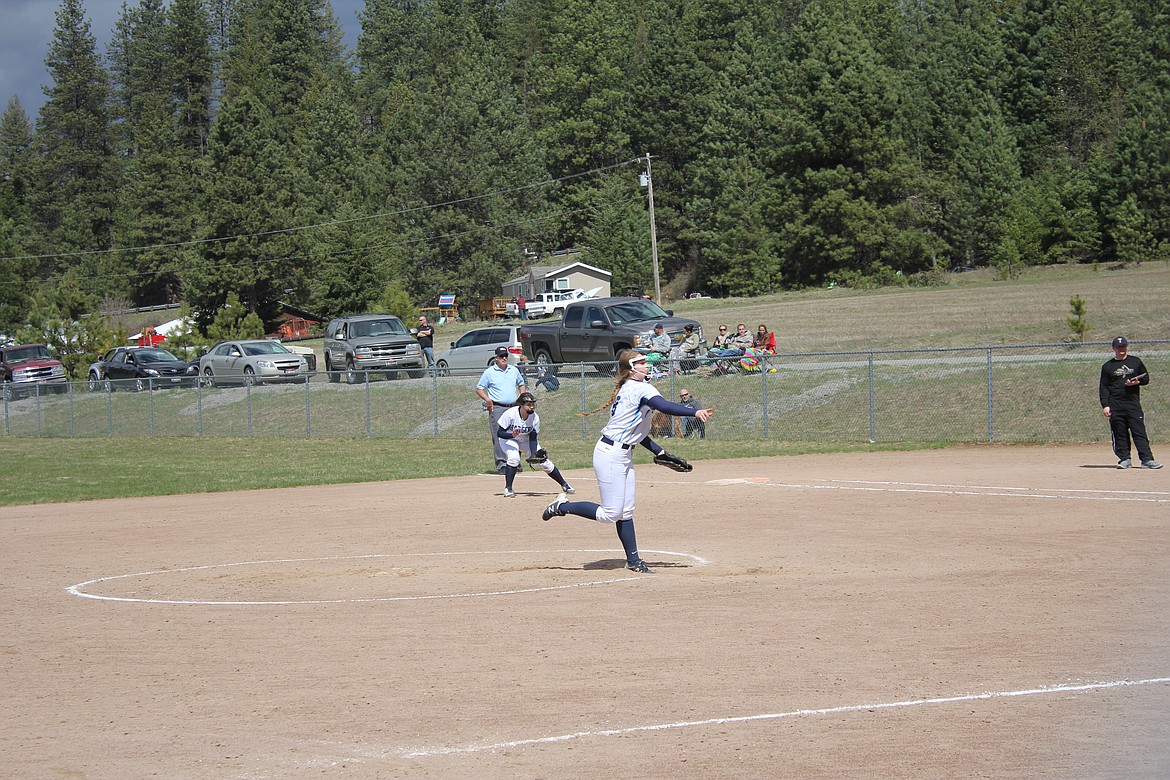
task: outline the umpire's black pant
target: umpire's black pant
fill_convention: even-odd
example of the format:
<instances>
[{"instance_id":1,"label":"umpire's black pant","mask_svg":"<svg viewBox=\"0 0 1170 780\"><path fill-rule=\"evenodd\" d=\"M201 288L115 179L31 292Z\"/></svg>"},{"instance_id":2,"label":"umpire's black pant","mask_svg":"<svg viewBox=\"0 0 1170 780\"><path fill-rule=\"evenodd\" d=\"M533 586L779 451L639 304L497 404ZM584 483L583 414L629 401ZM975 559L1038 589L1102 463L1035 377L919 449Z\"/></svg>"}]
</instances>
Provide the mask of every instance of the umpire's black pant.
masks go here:
<instances>
[{"instance_id":1,"label":"umpire's black pant","mask_svg":"<svg viewBox=\"0 0 1170 780\"><path fill-rule=\"evenodd\" d=\"M1144 413L1140 406L1130 407L1112 406L1109 420L1111 429L1113 450L1120 461L1131 459L1131 438L1142 464L1153 459L1144 421Z\"/></svg>"},{"instance_id":2,"label":"umpire's black pant","mask_svg":"<svg viewBox=\"0 0 1170 780\"><path fill-rule=\"evenodd\" d=\"M488 416L494 454L496 471L502 473L506 465L506 455L504 452L498 436L499 427L498 422L500 417L509 409L516 406L516 403L512 403L504 404L493 402L493 407Z\"/></svg>"}]
</instances>

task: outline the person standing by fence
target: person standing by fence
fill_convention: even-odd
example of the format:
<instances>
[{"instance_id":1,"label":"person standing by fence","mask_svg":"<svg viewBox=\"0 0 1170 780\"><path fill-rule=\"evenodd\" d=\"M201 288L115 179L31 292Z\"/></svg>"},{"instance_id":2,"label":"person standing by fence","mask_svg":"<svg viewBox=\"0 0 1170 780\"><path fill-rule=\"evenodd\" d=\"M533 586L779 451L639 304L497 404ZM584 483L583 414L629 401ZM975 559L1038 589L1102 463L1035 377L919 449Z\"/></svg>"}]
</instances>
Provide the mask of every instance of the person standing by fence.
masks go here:
<instances>
[{"instance_id":1,"label":"person standing by fence","mask_svg":"<svg viewBox=\"0 0 1170 780\"><path fill-rule=\"evenodd\" d=\"M1131 467L1131 438L1143 468L1154 469L1161 468L1161 464L1154 460L1144 422L1144 414L1140 401L1140 387L1149 383L1149 373L1140 358L1128 354L1128 340L1123 336L1117 336L1112 342L1114 357L1102 366L1099 385L1099 399L1104 415L1109 421L1111 430L1113 451L1119 460L1117 468L1126 469Z\"/></svg>"},{"instance_id":2,"label":"person standing by fence","mask_svg":"<svg viewBox=\"0 0 1170 780\"><path fill-rule=\"evenodd\" d=\"M424 315L420 315L418 319L418 323L416 335L421 350L427 363L429 369L433 374L434 368L434 350L433 346L434 328L429 322L428 318Z\"/></svg>"}]
</instances>

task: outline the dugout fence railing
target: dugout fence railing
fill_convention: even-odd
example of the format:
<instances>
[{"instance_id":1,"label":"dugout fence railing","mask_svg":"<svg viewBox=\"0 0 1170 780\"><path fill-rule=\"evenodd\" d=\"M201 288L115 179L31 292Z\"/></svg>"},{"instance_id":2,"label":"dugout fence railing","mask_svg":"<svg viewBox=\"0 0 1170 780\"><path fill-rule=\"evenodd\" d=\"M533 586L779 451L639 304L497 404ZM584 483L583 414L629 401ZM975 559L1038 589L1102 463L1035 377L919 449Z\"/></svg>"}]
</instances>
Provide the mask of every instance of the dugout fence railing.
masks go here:
<instances>
[{"instance_id":1,"label":"dugout fence railing","mask_svg":"<svg viewBox=\"0 0 1170 780\"><path fill-rule=\"evenodd\" d=\"M1098 442L1110 437L1098 403L1099 370L1111 352L1106 342L776 354L751 371L732 358L721 367L718 361L687 362L653 381L663 394L676 402L684 386L701 404L718 410L706 429L706 436L739 440L770 439L806 442ZM141 393L106 387L90 393L85 382L70 383L69 392L57 394L39 387L28 397L3 399L3 435L18 437L180 437L452 439L481 440L486 434L486 415L473 389L481 370L391 380L380 374L365 375L360 383L329 382L326 372L316 372L308 383L269 386L149 388ZM569 364L556 367L561 389L551 393L536 387L544 439L595 438L606 421L605 409L614 387L615 364ZM1161 373L1170 352L1170 340L1132 342L1131 348L1149 367L1153 382L1141 395L1152 435L1166 437L1170 428L1170 374Z\"/></svg>"}]
</instances>

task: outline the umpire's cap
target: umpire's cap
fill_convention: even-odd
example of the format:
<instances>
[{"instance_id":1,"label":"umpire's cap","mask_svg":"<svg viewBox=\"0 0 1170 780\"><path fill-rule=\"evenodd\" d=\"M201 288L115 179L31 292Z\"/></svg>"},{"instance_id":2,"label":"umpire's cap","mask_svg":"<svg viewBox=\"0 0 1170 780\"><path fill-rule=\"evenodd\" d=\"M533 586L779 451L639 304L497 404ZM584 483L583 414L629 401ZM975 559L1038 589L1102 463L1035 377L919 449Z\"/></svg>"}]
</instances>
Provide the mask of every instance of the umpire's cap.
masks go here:
<instances>
[{"instance_id":1,"label":"umpire's cap","mask_svg":"<svg viewBox=\"0 0 1170 780\"><path fill-rule=\"evenodd\" d=\"M1114 338L1112 342L1112 348L1124 347L1128 345L1127 339L1123 336L1119 336Z\"/></svg>"}]
</instances>

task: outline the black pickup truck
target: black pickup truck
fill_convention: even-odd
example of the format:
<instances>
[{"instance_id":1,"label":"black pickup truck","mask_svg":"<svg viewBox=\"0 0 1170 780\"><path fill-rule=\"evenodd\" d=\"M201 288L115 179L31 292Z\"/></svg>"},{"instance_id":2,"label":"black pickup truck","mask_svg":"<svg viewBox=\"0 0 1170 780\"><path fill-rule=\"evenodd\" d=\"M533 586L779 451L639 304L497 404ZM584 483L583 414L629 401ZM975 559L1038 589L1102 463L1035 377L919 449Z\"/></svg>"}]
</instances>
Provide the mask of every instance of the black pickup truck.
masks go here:
<instances>
[{"instance_id":1,"label":"black pickup truck","mask_svg":"<svg viewBox=\"0 0 1170 780\"><path fill-rule=\"evenodd\" d=\"M519 332L521 344L530 361L537 365L568 363L595 363L600 370L606 364L612 364L623 349L647 347L656 324L661 322L675 347L682 339L684 325L691 324L699 336L701 347L706 347L698 321L673 316L673 312L663 309L650 300L630 297L612 297L574 301L567 305L562 320L547 323L522 325Z\"/></svg>"}]
</instances>

